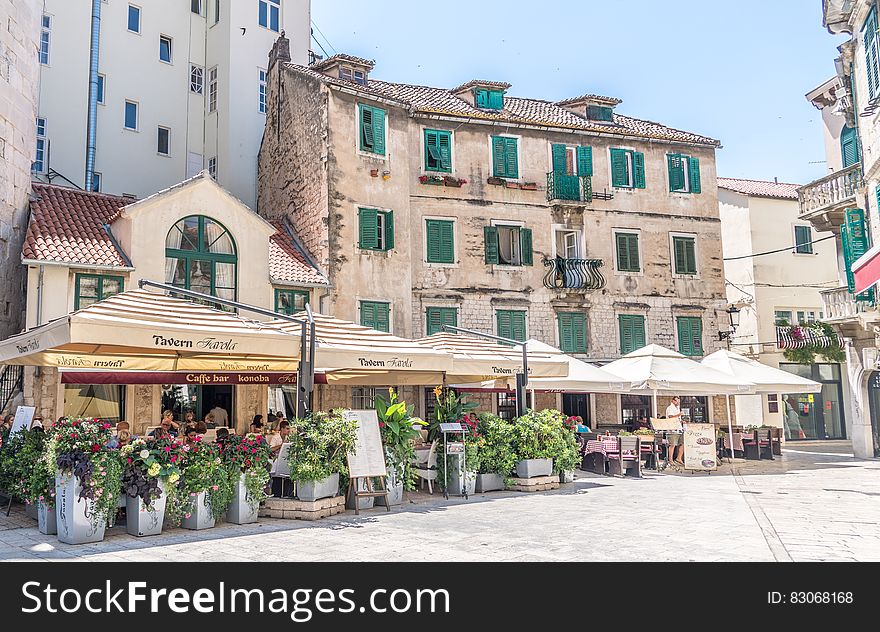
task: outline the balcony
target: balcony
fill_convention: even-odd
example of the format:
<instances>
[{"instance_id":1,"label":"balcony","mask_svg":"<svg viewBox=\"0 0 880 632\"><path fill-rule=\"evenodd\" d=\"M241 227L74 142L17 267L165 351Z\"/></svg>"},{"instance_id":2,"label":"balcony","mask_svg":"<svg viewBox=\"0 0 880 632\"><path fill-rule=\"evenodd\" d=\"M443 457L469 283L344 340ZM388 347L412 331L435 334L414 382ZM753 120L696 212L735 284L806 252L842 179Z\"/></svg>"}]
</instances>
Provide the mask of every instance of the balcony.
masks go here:
<instances>
[{"instance_id":1,"label":"balcony","mask_svg":"<svg viewBox=\"0 0 880 632\"><path fill-rule=\"evenodd\" d=\"M578 176L552 172L547 174L547 199L551 202L563 201L580 202L591 202L593 198L592 185L590 176Z\"/></svg>"},{"instance_id":2,"label":"balcony","mask_svg":"<svg viewBox=\"0 0 880 632\"><path fill-rule=\"evenodd\" d=\"M785 350L791 350L805 348L809 346L818 347L841 347L841 341L839 337L828 336L819 334L814 330L807 327L791 326L776 326L777 340L777 348Z\"/></svg>"},{"instance_id":3,"label":"balcony","mask_svg":"<svg viewBox=\"0 0 880 632\"><path fill-rule=\"evenodd\" d=\"M544 278L544 286L552 290L597 290L605 287L606 281L599 269L605 264L601 259L569 259L560 257L553 259L544 259L544 265L549 268Z\"/></svg>"},{"instance_id":4,"label":"balcony","mask_svg":"<svg viewBox=\"0 0 880 632\"><path fill-rule=\"evenodd\" d=\"M847 208L858 208L857 194L862 184L861 165L858 163L810 183L798 189L798 193L800 209L800 219L811 222L817 231L832 231L839 234L840 227L844 222L844 215L843 211Z\"/></svg>"},{"instance_id":5,"label":"balcony","mask_svg":"<svg viewBox=\"0 0 880 632\"><path fill-rule=\"evenodd\" d=\"M838 321L858 319L860 314L864 314L875 309L874 302L869 300L856 300L856 297L850 293L848 287L843 287L835 289L820 291L824 306L825 320L832 323Z\"/></svg>"}]
</instances>

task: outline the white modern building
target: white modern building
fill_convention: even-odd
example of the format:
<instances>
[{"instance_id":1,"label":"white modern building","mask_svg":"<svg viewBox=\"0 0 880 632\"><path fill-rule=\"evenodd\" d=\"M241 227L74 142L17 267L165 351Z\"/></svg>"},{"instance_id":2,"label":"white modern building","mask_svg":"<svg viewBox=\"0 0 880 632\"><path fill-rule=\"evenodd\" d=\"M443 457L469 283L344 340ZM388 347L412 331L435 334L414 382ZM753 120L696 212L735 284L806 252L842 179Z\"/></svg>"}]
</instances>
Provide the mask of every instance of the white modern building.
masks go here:
<instances>
[{"instance_id":1,"label":"white modern building","mask_svg":"<svg viewBox=\"0 0 880 632\"><path fill-rule=\"evenodd\" d=\"M206 169L227 189L251 207L255 203L257 156L265 122L265 71L272 43L283 30L291 43L291 56L300 63L308 63L310 35L310 0L44 0L40 40L41 83L34 168L37 179L120 195L145 196L169 187Z\"/></svg>"},{"instance_id":2,"label":"white modern building","mask_svg":"<svg viewBox=\"0 0 880 632\"><path fill-rule=\"evenodd\" d=\"M817 232L809 222L801 219L797 185L770 181L718 178L719 198L725 273L728 301L741 309L739 325L729 341L731 350L753 358L763 363L823 383L821 393L781 393L766 395L736 396L736 410L741 421L784 427L786 439L845 439L851 437L851 396L845 363L830 361L817 353L811 363L791 352L804 347L793 330L818 341L809 326L823 320L826 315L821 292L837 288L839 284L836 240L832 232ZM843 353L838 340L834 353L842 357ZM792 409L797 415L797 423L792 423ZM829 349L834 349L829 338Z\"/></svg>"}]
</instances>

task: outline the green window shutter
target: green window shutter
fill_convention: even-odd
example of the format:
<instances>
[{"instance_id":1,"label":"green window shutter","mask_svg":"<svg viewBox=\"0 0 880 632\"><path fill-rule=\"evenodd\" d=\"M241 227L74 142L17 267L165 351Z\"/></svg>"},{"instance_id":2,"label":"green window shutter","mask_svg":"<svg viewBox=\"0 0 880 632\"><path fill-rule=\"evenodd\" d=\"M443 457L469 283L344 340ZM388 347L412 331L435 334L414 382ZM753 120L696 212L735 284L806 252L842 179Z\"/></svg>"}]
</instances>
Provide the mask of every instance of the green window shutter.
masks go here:
<instances>
[{"instance_id":1,"label":"green window shutter","mask_svg":"<svg viewBox=\"0 0 880 632\"><path fill-rule=\"evenodd\" d=\"M851 166L859 162L860 158L858 150L858 140L856 130L845 125L840 137L842 159L844 168Z\"/></svg>"},{"instance_id":2,"label":"green window shutter","mask_svg":"<svg viewBox=\"0 0 880 632\"><path fill-rule=\"evenodd\" d=\"M693 157L689 157L688 162L690 186L690 192L696 194L701 193L701 189L700 166L699 159Z\"/></svg>"},{"instance_id":3,"label":"green window shutter","mask_svg":"<svg viewBox=\"0 0 880 632\"><path fill-rule=\"evenodd\" d=\"M498 177L506 177L506 164L505 151L506 147L505 138L501 137L492 137L493 159L493 176Z\"/></svg>"},{"instance_id":4,"label":"green window shutter","mask_svg":"<svg viewBox=\"0 0 880 632\"><path fill-rule=\"evenodd\" d=\"M566 353L587 353L586 338L586 318L583 313L569 312L560 312L558 315L559 337L561 350Z\"/></svg>"},{"instance_id":5,"label":"green window shutter","mask_svg":"<svg viewBox=\"0 0 880 632\"><path fill-rule=\"evenodd\" d=\"M385 332L390 332L390 327L389 317L390 315L390 305L387 303L377 303L377 324L376 329Z\"/></svg>"},{"instance_id":6,"label":"green window shutter","mask_svg":"<svg viewBox=\"0 0 880 632\"><path fill-rule=\"evenodd\" d=\"M489 94L488 90L484 89L477 89L474 91L476 107L481 108L489 108Z\"/></svg>"},{"instance_id":7,"label":"green window shutter","mask_svg":"<svg viewBox=\"0 0 880 632\"><path fill-rule=\"evenodd\" d=\"M495 90L490 90L488 93L488 108L493 109L503 109L503 92Z\"/></svg>"},{"instance_id":8,"label":"green window shutter","mask_svg":"<svg viewBox=\"0 0 880 632\"><path fill-rule=\"evenodd\" d=\"M632 233L616 233L616 244L618 267L618 271L631 272L639 272L640 268L638 234Z\"/></svg>"},{"instance_id":9,"label":"green window shutter","mask_svg":"<svg viewBox=\"0 0 880 632\"><path fill-rule=\"evenodd\" d=\"M361 309L361 325L375 329L380 331L389 332L389 318L390 306L388 303L367 301L361 301L360 305Z\"/></svg>"},{"instance_id":10,"label":"green window shutter","mask_svg":"<svg viewBox=\"0 0 880 632\"><path fill-rule=\"evenodd\" d=\"M365 105L360 105L360 150L370 152L374 151L373 116L372 108Z\"/></svg>"},{"instance_id":11,"label":"green window shutter","mask_svg":"<svg viewBox=\"0 0 880 632\"><path fill-rule=\"evenodd\" d=\"M518 341L526 341L526 312L522 311L511 312L511 327L512 329L510 337Z\"/></svg>"},{"instance_id":12,"label":"green window shutter","mask_svg":"<svg viewBox=\"0 0 880 632\"><path fill-rule=\"evenodd\" d=\"M384 110L377 108L372 108L373 128L373 134L374 140L373 149L374 153L381 155L385 155L385 122L386 114Z\"/></svg>"},{"instance_id":13,"label":"green window shutter","mask_svg":"<svg viewBox=\"0 0 880 632\"><path fill-rule=\"evenodd\" d=\"M668 154L667 156L669 177L669 183L670 191L674 192L684 190L684 169L682 157L680 154Z\"/></svg>"},{"instance_id":14,"label":"green window shutter","mask_svg":"<svg viewBox=\"0 0 880 632\"><path fill-rule=\"evenodd\" d=\"M632 324L634 351L642 348L646 345L645 326L645 320L644 316L639 315L637 316L630 316Z\"/></svg>"},{"instance_id":15,"label":"green window shutter","mask_svg":"<svg viewBox=\"0 0 880 632\"><path fill-rule=\"evenodd\" d=\"M580 146L576 148L577 168L577 176L593 176L592 147L588 146Z\"/></svg>"},{"instance_id":16,"label":"green window shutter","mask_svg":"<svg viewBox=\"0 0 880 632\"><path fill-rule=\"evenodd\" d=\"M878 211L880 211L880 184L878 184L878 185L875 189L875 199L876 197Z\"/></svg>"},{"instance_id":17,"label":"green window shutter","mask_svg":"<svg viewBox=\"0 0 880 632\"><path fill-rule=\"evenodd\" d=\"M443 331L443 327L447 325L458 327L457 314L457 309L453 308L429 307L426 311L426 335L429 336Z\"/></svg>"},{"instance_id":18,"label":"green window shutter","mask_svg":"<svg viewBox=\"0 0 880 632\"><path fill-rule=\"evenodd\" d=\"M506 177L511 178L518 178L517 139L513 138L505 138L505 153Z\"/></svg>"},{"instance_id":19,"label":"green window shutter","mask_svg":"<svg viewBox=\"0 0 880 632\"><path fill-rule=\"evenodd\" d=\"M427 244L427 261L433 263L454 263L454 224L452 221L436 220L426 220Z\"/></svg>"},{"instance_id":20,"label":"green window shutter","mask_svg":"<svg viewBox=\"0 0 880 632\"><path fill-rule=\"evenodd\" d=\"M855 289L854 273L852 271L852 264L870 248L870 243L867 232L864 211L860 209L846 209L845 214L845 222L841 228L841 238L843 254L845 263L847 283L850 293L854 293ZM858 294L857 298L868 295L871 290Z\"/></svg>"},{"instance_id":21,"label":"green window shutter","mask_svg":"<svg viewBox=\"0 0 880 632\"><path fill-rule=\"evenodd\" d=\"M379 245L378 236L378 211L374 209L360 208L358 213L359 221L359 247L363 249L378 249Z\"/></svg>"},{"instance_id":22,"label":"green window shutter","mask_svg":"<svg viewBox=\"0 0 880 632\"><path fill-rule=\"evenodd\" d=\"M872 6L871 10L865 22L863 30L863 42L865 54L866 69L869 91L869 99L873 99L876 95L880 86L880 68L878 68L877 29L877 15L876 6Z\"/></svg>"},{"instance_id":23,"label":"green window shutter","mask_svg":"<svg viewBox=\"0 0 880 632\"><path fill-rule=\"evenodd\" d=\"M440 258L440 229L439 222L434 220L426 220L426 232L427 250L426 257L428 262L438 262Z\"/></svg>"},{"instance_id":24,"label":"green window shutter","mask_svg":"<svg viewBox=\"0 0 880 632\"><path fill-rule=\"evenodd\" d=\"M533 265L532 231L531 229L525 228L521 228L520 231L521 261L523 265Z\"/></svg>"},{"instance_id":25,"label":"green window shutter","mask_svg":"<svg viewBox=\"0 0 880 632\"><path fill-rule=\"evenodd\" d=\"M632 152L633 160L633 183L634 188L646 189L644 159L644 154L640 152Z\"/></svg>"},{"instance_id":26,"label":"green window shutter","mask_svg":"<svg viewBox=\"0 0 880 632\"><path fill-rule=\"evenodd\" d=\"M571 322L571 313L559 313L557 316L559 333L560 349L566 353L571 353L574 345L572 325Z\"/></svg>"},{"instance_id":27,"label":"green window shutter","mask_svg":"<svg viewBox=\"0 0 880 632\"><path fill-rule=\"evenodd\" d=\"M646 342L644 316L638 315L619 315L619 326L621 354L625 355L645 346Z\"/></svg>"},{"instance_id":28,"label":"green window shutter","mask_svg":"<svg viewBox=\"0 0 880 632\"><path fill-rule=\"evenodd\" d=\"M679 352L688 356L698 356L703 354L702 335L702 319L695 317L679 317L677 320L677 327L679 346Z\"/></svg>"},{"instance_id":29,"label":"green window shutter","mask_svg":"<svg viewBox=\"0 0 880 632\"><path fill-rule=\"evenodd\" d=\"M795 252L801 254L812 254L813 251L811 229L809 226L795 226Z\"/></svg>"},{"instance_id":30,"label":"green window shutter","mask_svg":"<svg viewBox=\"0 0 880 632\"><path fill-rule=\"evenodd\" d=\"M611 164L612 186L619 187L627 187L631 186L628 176L627 161L627 151L622 149L612 148L610 151Z\"/></svg>"},{"instance_id":31,"label":"green window shutter","mask_svg":"<svg viewBox=\"0 0 880 632\"><path fill-rule=\"evenodd\" d=\"M376 319L375 312L375 303L361 301L360 306L360 323L362 326L374 328L374 324Z\"/></svg>"},{"instance_id":32,"label":"green window shutter","mask_svg":"<svg viewBox=\"0 0 880 632\"><path fill-rule=\"evenodd\" d=\"M451 133L447 131L440 131L438 134L438 144L440 152L440 158L441 168L443 171L450 172L452 167L451 164L451 143L452 145Z\"/></svg>"},{"instance_id":33,"label":"green window shutter","mask_svg":"<svg viewBox=\"0 0 880 632\"><path fill-rule=\"evenodd\" d=\"M496 312L496 331L498 336L501 337L510 338L512 329L511 326L511 311L500 310Z\"/></svg>"},{"instance_id":34,"label":"green window shutter","mask_svg":"<svg viewBox=\"0 0 880 632\"><path fill-rule=\"evenodd\" d=\"M673 237L675 274L680 274L693 275L697 273L695 253L695 239L686 237Z\"/></svg>"},{"instance_id":35,"label":"green window shutter","mask_svg":"<svg viewBox=\"0 0 880 632\"><path fill-rule=\"evenodd\" d=\"M440 166L440 154L438 140L438 134L435 130L424 130L425 158L425 170L437 170Z\"/></svg>"},{"instance_id":36,"label":"green window shutter","mask_svg":"<svg viewBox=\"0 0 880 632\"><path fill-rule=\"evenodd\" d=\"M394 249L394 226L393 211L388 211L383 213L385 221L384 226L384 250L389 251Z\"/></svg>"},{"instance_id":37,"label":"green window shutter","mask_svg":"<svg viewBox=\"0 0 880 632\"><path fill-rule=\"evenodd\" d=\"M491 226L485 226L484 231L485 257L485 262L489 264L499 264L499 253L498 234L497 227Z\"/></svg>"},{"instance_id":38,"label":"green window shutter","mask_svg":"<svg viewBox=\"0 0 880 632\"><path fill-rule=\"evenodd\" d=\"M552 144L552 171L557 174L563 174L567 173L567 147L563 144Z\"/></svg>"}]
</instances>

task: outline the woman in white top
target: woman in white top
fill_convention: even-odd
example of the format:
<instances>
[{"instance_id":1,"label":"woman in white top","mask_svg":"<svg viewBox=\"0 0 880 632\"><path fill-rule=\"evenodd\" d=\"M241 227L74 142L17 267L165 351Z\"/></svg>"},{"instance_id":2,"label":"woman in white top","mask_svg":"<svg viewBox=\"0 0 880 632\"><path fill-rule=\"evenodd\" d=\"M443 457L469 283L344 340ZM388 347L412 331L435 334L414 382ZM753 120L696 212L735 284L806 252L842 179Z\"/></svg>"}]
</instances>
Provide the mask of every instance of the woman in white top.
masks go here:
<instances>
[{"instance_id":1,"label":"woman in white top","mask_svg":"<svg viewBox=\"0 0 880 632\"><path fill-rule=\"evenodd\" d=\"M684 448L681 434L675 433L666 436L669 442L668 449L667 461L671 463L675 463L679 465L684 465ZM677 396L673 396L672 400L666 411L666 419L676 419L681 420L680 398Z\"/></svg>"}]
</instances>

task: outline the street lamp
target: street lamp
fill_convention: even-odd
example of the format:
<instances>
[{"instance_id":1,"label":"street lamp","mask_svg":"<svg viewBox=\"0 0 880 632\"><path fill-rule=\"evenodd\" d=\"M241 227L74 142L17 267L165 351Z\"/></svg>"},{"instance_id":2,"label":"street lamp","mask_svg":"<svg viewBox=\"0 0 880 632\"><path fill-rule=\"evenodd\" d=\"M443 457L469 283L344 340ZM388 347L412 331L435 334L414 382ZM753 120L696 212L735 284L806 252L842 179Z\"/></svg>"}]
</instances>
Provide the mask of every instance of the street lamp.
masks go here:
<instances>
[{"instance_id":1,"label":"street lamp","mask_svg":"<svg viewBox=\"0 0 880 632\"><path fill-rule=\"evenodd\" d=\"M740 319L740 314L741 310L734 305L730 305L726 312L729 318L729 331L718 331L719 340L723 340L728 339L732 336L739 325Z\"/></svg>"}]
</instances>

